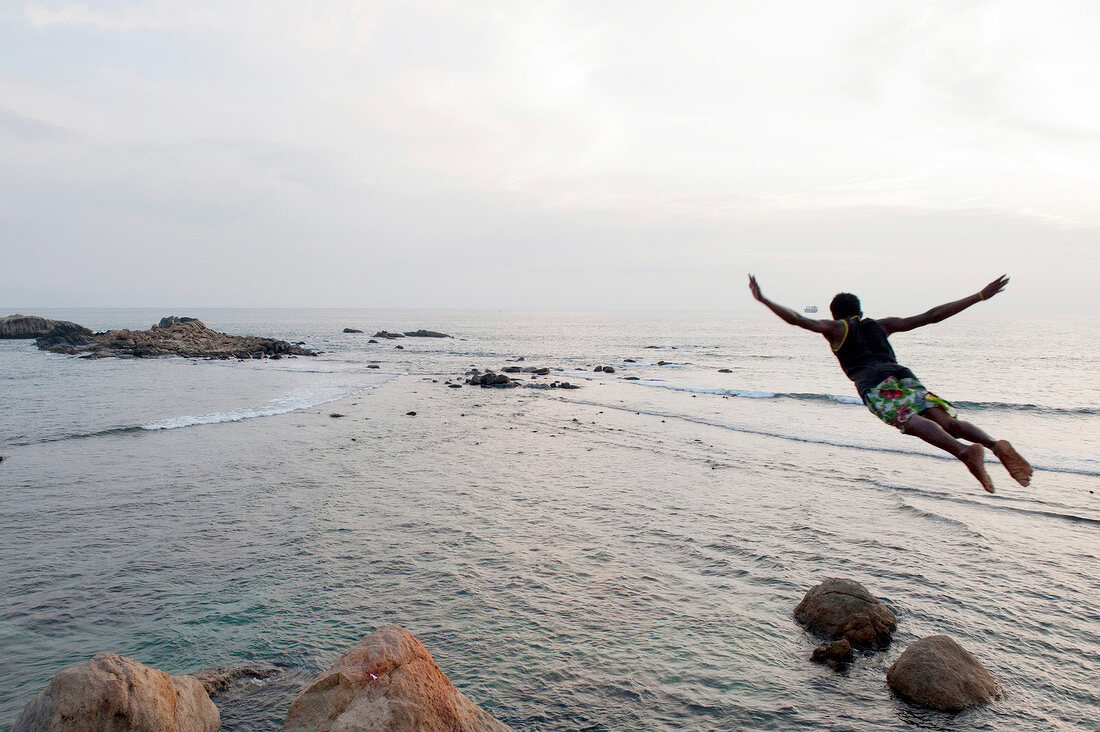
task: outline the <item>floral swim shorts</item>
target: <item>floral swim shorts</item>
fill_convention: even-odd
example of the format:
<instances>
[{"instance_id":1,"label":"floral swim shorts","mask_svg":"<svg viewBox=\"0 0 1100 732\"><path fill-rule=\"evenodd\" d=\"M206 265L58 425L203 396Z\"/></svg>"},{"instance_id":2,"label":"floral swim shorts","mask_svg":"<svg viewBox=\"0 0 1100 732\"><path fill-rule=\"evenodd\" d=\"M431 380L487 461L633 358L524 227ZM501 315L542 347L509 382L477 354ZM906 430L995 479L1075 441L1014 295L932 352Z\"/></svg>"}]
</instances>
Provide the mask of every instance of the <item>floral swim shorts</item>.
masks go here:
<instances>
[{"instance_id":1,"label":"floral swim shorts","mask_svg":"<svg viewBox=\"0 0 1100 732\"><path fill-rule=\"evenodd\" d=\"M951 417L955 417L958 413L951 403L926 390L924 386L915 377L899 378L891 376L864 394L864 402L871 411L883 421L904 432L906 424L910 417L934 406L943 407Z\"/></svg>"}]
</instances>

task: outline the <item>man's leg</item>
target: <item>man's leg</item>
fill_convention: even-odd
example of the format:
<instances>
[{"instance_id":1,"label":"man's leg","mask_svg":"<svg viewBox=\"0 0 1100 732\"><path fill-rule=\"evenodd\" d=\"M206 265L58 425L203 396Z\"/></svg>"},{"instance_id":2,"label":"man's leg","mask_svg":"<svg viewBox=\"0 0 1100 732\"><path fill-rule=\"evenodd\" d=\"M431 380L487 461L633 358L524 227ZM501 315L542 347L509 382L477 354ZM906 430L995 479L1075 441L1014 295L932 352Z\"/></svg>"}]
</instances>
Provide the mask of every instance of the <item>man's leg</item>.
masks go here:
<instances>
[{"instance_id":1,"label":"man's leg","mask_svg":"<svg viewBox=\"0 0 1100 732\"><path fill-rule=\"evenodd\" d=\"M974 424L951 417L941 406L935 406L921 411L920 415L933 421L945 430L951 436L981 444L991 449L1015 480L1024 486L1028 486L1033 471L1029 463L1005 440L995 440Z\"/></svg>"},{"instance_id":2,"label":"man's leg","mask_svg":"<svg viewBox=\"0 0 1100 732\"><path fill-rule=\"evenodd\" d=\"M920 414L911 416L905 424L904 434L913 435L953 455L965 464L970 472L977 478L987 492L994 493L994 486L984 467L984 450L981 444L965 445L954 438L936 421L923 415L932 410L926 410Z\"/></svg>"}]
</instances>

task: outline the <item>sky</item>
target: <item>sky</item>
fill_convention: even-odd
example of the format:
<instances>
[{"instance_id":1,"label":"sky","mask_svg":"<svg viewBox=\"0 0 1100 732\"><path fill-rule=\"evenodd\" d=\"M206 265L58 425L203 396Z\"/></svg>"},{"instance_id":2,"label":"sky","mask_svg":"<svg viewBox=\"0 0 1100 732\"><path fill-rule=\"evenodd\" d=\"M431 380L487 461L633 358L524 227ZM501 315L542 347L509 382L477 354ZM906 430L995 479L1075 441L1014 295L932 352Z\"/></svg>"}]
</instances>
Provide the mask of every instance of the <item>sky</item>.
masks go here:
<instances>
[{"instance_id":1,"label":"sky","mask_svg":"<svg viewBox=\"0 0 1100 732\"><path fill-rule=\"evenodd\" d=\"M982 307L994 314L1096 314L1100 304L1100 4L1092 2L806 2L424 1L174 0L74 2L0 0L0 312L55 307L419 307L752 310L745 274L756 273L766 294L786 305L824 305L840 289L859 293L869 314L905 315L973 292L1003 272L1013 277L1007 292Z\"/></svg>"}]
</instances>

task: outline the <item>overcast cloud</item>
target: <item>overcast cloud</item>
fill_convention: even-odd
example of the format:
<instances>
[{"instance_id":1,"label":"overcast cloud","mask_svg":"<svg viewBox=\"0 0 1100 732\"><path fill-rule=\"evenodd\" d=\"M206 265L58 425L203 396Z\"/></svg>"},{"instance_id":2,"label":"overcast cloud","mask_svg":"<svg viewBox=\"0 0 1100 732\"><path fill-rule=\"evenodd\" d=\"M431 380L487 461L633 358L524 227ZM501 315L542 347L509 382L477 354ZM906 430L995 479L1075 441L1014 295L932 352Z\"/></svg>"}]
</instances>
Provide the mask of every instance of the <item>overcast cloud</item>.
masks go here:
<instances>
[{"instance_id":1,"label":"overcast cloud","mask_svg":"<svg viewBox=\"0 0 1100 732\"><path fill-rule=\"evenodd\" d=\"M1090 2L446 2L300 2L296 0L8 2L0 13L0 306L212 306L483 307L748 309L745 272L756 272L766 293L789 304L824 303L840 288L859 292L873 314L898 313L967 294L1004 271L1014 280L990 312L1098 312L1100 293L1100 6Z\"/></svg>"}]
</instances>

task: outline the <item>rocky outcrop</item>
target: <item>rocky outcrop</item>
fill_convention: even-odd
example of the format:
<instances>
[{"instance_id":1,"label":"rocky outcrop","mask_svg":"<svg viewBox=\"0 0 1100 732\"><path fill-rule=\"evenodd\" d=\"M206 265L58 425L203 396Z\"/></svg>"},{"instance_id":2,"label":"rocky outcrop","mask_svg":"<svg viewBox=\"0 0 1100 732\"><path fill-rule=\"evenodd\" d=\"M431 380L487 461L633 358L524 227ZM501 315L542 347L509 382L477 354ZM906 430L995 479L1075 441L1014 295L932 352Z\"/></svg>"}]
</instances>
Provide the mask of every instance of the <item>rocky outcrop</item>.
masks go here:
<instances>
[{"instance_id":1,"label":"rocky outcrop","mask_svg":"<svg viewBox=\"0 0 1100 732\"><path fill-rule=\"evenodd\" d=\"M422 329L403 332L391 332L384 330L379 331L372 336L374 338L395 339L408 337L427 338L453 338L453 336L440 332Z\"/></svg>"},{"instance_id":2,"label":"rocky outcrop","mask_svg":"<svg viewBox=\"0 0 1100 732\"><path fill-rule=\"evenodd\" d=\"M918 704L946 711L959 711L971 706L988 703L1002 695L999 685L973 656L948 636L938 635L920 639L907 648L888 671L887 682L897 694Z\"/></svg>"},{"instance_id":3,"label":"rocky outcrop","mask_svg":"<svg viewBox=\"0 0 1100 732\"><path fill-rule=\"evenodd\" d=\"M20 314L15 314L0 319L0 339L29 339L36 338L44 333L54 326L58 322L37 316L28 316Z\"/></svg>"},{"instance_id":4,"label":"rocky outcrop","mask_svg":"<svg viewBox=\"0 0 1100 732\"><path fill-rule=\"evenodd\" d=\"M794 611L794 617L811 631L831 639L845 638L856 648L880 647L888 644L897 625L897 618L885 604L871 594L859 583L851 579L829 578L808 591Z\"/></svg>"},{"instance_id":5,"label":"rocky outcrop","mask_svg":"<svg viewBox=\"0 0 1100 732\"><path fill-rule=\"evenodd\" d=\"M432 338L453 338L453 336L444 333L422 329L414 331L407 331L403 333L407 337Z\"/></svg>"},{"instance_id":6,"label":"rocky outcrop","mask_svg":"<svg viewBox=\"0 0 1100 732\"><path fill-rule=\"evenodd\" d=\"M97 655L89 661L67 667L57 674L40 694L27 705L12 727L12 732L98 732L108 730L116 732L214 732L220 729L220 714L202 684L191 676L174 676L119 655L107 653Z\"/></svg>"},{"instance_id":7,"label":"rocky outcrop","mask_svg":"<svg viewBox=\"0 0 1100 732\"><path fill-rule=\"evenodd\" d=\"M234 336L212 330L198 319L169 316L146 331L117 330L95 333L74 323L58 322L46 333L38 337L36 344L41 349L58 353L79 354L89 358L113 356L120 357L142 357L179 356L195 358L279 358L289 355L313 356L317 354L298 345L275 339L249 336Z\"/></svg>"},{"instance_id":8,"label":"rocky outcrop","mask_svg":"<svg viewBox=\"0 0 1100 732\"><path fill-rule=\"evenodd\" d=\"M389 626L367 635L309 685L291 704L284 726L285 732L390 732L418 730L424 732L506 732L511 729L481 709L457 690L433 660L427 649L409 632L398 626Z\"/></svg>"}]
</instances>

